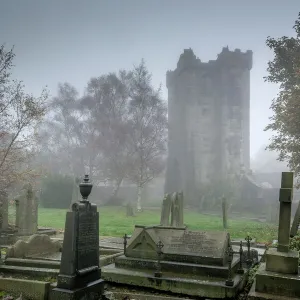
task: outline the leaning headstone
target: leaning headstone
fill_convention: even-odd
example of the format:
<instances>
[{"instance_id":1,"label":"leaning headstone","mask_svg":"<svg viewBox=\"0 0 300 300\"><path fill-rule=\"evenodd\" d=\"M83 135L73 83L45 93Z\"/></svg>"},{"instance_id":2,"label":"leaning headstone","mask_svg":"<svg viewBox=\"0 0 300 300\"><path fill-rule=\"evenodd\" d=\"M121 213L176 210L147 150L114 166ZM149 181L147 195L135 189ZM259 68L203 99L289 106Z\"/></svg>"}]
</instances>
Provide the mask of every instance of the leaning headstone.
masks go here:
<instances>
[{"instance_id":1,"label":"leaning headstone","mask_svg":"<svg viewBox=\"0 0 300 300\"><path fill-rule=\"evenodd\" d=\"M290 233L290 236L291 238L297 235L298 229L300 222L300 200L294 217Z\"/></svg>"},{"instance_id":2,"label":"leaning headstone","mask_svg":"<svg viewBox=\"0 0 300 300\"><path fill-rule=\"evenodd\" d=\"M57 287L52 290L50 299L54 300L59 299L86 299L95 300L100 298L103 292L104 287L104 283L101 279L101 271L99 267L99 215L96 205L90 203L87 199L92 189L92 185L89 181L88 175L85 175L84 182L79 185L83 200L72 205L72 211L67 212L66 219L63 245L60 271L58 276Z\"/></svg>"},{"instance_id":3,"label":"leaning headstone","mask_svg":"<svg viewBox=\"0 0 300 300\"><path fill-rule=\"evenodd\" d=\"M162 205L161 218L160 225L165 226L169 226L169 221L171 206L171 198L170 194L166 194L163 200Z\"/></svg>"}]
</instances>

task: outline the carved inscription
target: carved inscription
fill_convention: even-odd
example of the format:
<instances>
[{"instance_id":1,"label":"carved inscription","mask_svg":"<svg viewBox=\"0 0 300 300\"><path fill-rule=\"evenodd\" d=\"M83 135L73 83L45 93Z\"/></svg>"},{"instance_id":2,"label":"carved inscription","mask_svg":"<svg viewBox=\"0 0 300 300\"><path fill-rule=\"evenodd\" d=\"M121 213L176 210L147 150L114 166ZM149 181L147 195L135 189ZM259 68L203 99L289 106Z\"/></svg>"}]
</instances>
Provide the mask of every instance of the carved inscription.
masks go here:
<instances>
[{"instance_id":1,"label":"carved inscription","mask_svg":"<svg viewBox=\"0 0 300 300\"><path fill-rule=\"evenodd\" d=\"M78 235L77 246L77 262L78 270L85 269L94 266L98 266L99 262L99 244L98 221L98 214L91 212L86 212L79 215Z\"/></svg>"},{"instance_id":2,"label":"carved inscription","mask_svg":"<svg viewBox=\"0 0 300 300\"><path fill-rule=\"evenodd\" d=\"M210 237L204 232L186 232L183 236L179 237L172 237L171 242L168 248L169 251L175 253L182 253L199 255L203 254L204 255L211 256L215 254L215 252L219 250L218 240Z\"/></svg>"}]
</instances>

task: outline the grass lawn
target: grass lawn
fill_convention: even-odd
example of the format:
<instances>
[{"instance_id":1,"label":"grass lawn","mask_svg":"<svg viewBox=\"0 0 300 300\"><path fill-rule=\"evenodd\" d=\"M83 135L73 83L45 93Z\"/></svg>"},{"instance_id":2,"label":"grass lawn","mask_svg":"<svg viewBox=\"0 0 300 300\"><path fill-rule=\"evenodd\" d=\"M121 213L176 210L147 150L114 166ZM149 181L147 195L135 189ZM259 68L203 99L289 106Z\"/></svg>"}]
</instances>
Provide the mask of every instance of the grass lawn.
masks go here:
<instances>
[{"instance_id":1,"label":"grass lawn","mask_svg":"<svg viewBox=\"0 0 300 300\"><path fill-rule=\"evenodd\" d=\"M98 209L100 214L100 235L105 236L109 236L122 237L125 233L132 234L135 224L140 225L155 225L160 223L160 210L150 210L140 213L135 217L126 217L126 209L123 207L102 207ZM259 242L269 242L276 238L277 238L277 227L273 225L251 221L239 220L228 220L228 230L232 238L244 239L248 233ZM196 230L223 230L222 221L221 217L202 215L196 212L188 211L184 211L184 220L189 229ZM51 227L57 229L64 229L66 210L60 209L51 209L39 208L38 225L44 227Z\"/></svg>"}]
</instances>

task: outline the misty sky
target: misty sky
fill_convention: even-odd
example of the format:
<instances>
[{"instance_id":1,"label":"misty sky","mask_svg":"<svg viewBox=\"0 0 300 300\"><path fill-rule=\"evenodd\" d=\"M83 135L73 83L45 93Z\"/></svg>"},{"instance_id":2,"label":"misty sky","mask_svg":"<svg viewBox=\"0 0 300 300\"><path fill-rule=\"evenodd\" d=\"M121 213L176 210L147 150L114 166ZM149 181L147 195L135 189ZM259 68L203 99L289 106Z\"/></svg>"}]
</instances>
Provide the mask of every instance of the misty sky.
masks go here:
<instances>
[{"instance_id":1,"label":"misty sky","mask_svg":"<svg viewBox=\"0 0 300 300\"><path fill-rule=\"evenodd\" d=\"M165 85L165 74L168 69L175 69L178 59L184 48L192 48L197 56L203 61L213 60L225 45L232 50L239 48L243 51L254 50L254 62L251 74L251 155L253 156L263 144L267 144L270 134L263 131L271 112L269 108L272 98L277 94L277 87L264 82L263 78L266 74L267 61L272 58L272 54L265 45L266 36L278 37L285 35L294 35L293 25L300 10L300 0L253 0L249 1L235 0L146 0L0 0L0 44L6 43L7 47L15 46L16 57L15 62L14 77L23 80L26 85L26 91L38 95L46 84L52 95L56 94L58 82L68 82L75 86L82 93L90 77L121 69L129 69L143 58L153 75L153 82L157 86L162 82L164 97L168 97Z\"/></svg>"}]
</instances>

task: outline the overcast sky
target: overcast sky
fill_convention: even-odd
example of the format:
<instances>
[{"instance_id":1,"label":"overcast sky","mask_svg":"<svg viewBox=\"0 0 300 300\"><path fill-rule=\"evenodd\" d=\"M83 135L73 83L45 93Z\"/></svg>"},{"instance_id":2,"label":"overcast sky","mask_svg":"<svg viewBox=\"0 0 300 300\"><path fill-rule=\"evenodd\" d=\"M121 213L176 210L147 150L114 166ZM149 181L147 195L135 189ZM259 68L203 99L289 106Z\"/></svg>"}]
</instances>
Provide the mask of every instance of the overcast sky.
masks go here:
<instances>
[{"instance_id":1,"label":"overcast sky","mask_svg":"<svg viewBox=\"0 0 300 300\"><path fill-rule=\"evenodd\" d=\"M121 69L129 69L143 58L153 75L153 83L158 86L162 82L165 99L168 93L165 86L165 74L168 69L175 69L179 56L185 48L191 47L199 58L203 61L213 60L225 45L232 50L239 47L242 51L254 50L254 62L251 74L251 155L253 156L263 144L267 144L270 134L263 131L271 113L269 109L272 98L277 94L277 87L264 82L263 78L266 74L267 61L272 59L272 54L265 45L266 36L278 37L295 34L292 28L300 10L300 0L253 0L249 1L235 0L83 0L0 0L0 44L6 43L7 47L15 46L16 57L15 62L14 77L25 82L27 91L37 95L46 84L52 95L55 95L58 82L69 82L83 92L85 86L90 77Z\"/></svg>"}]
</instances>

